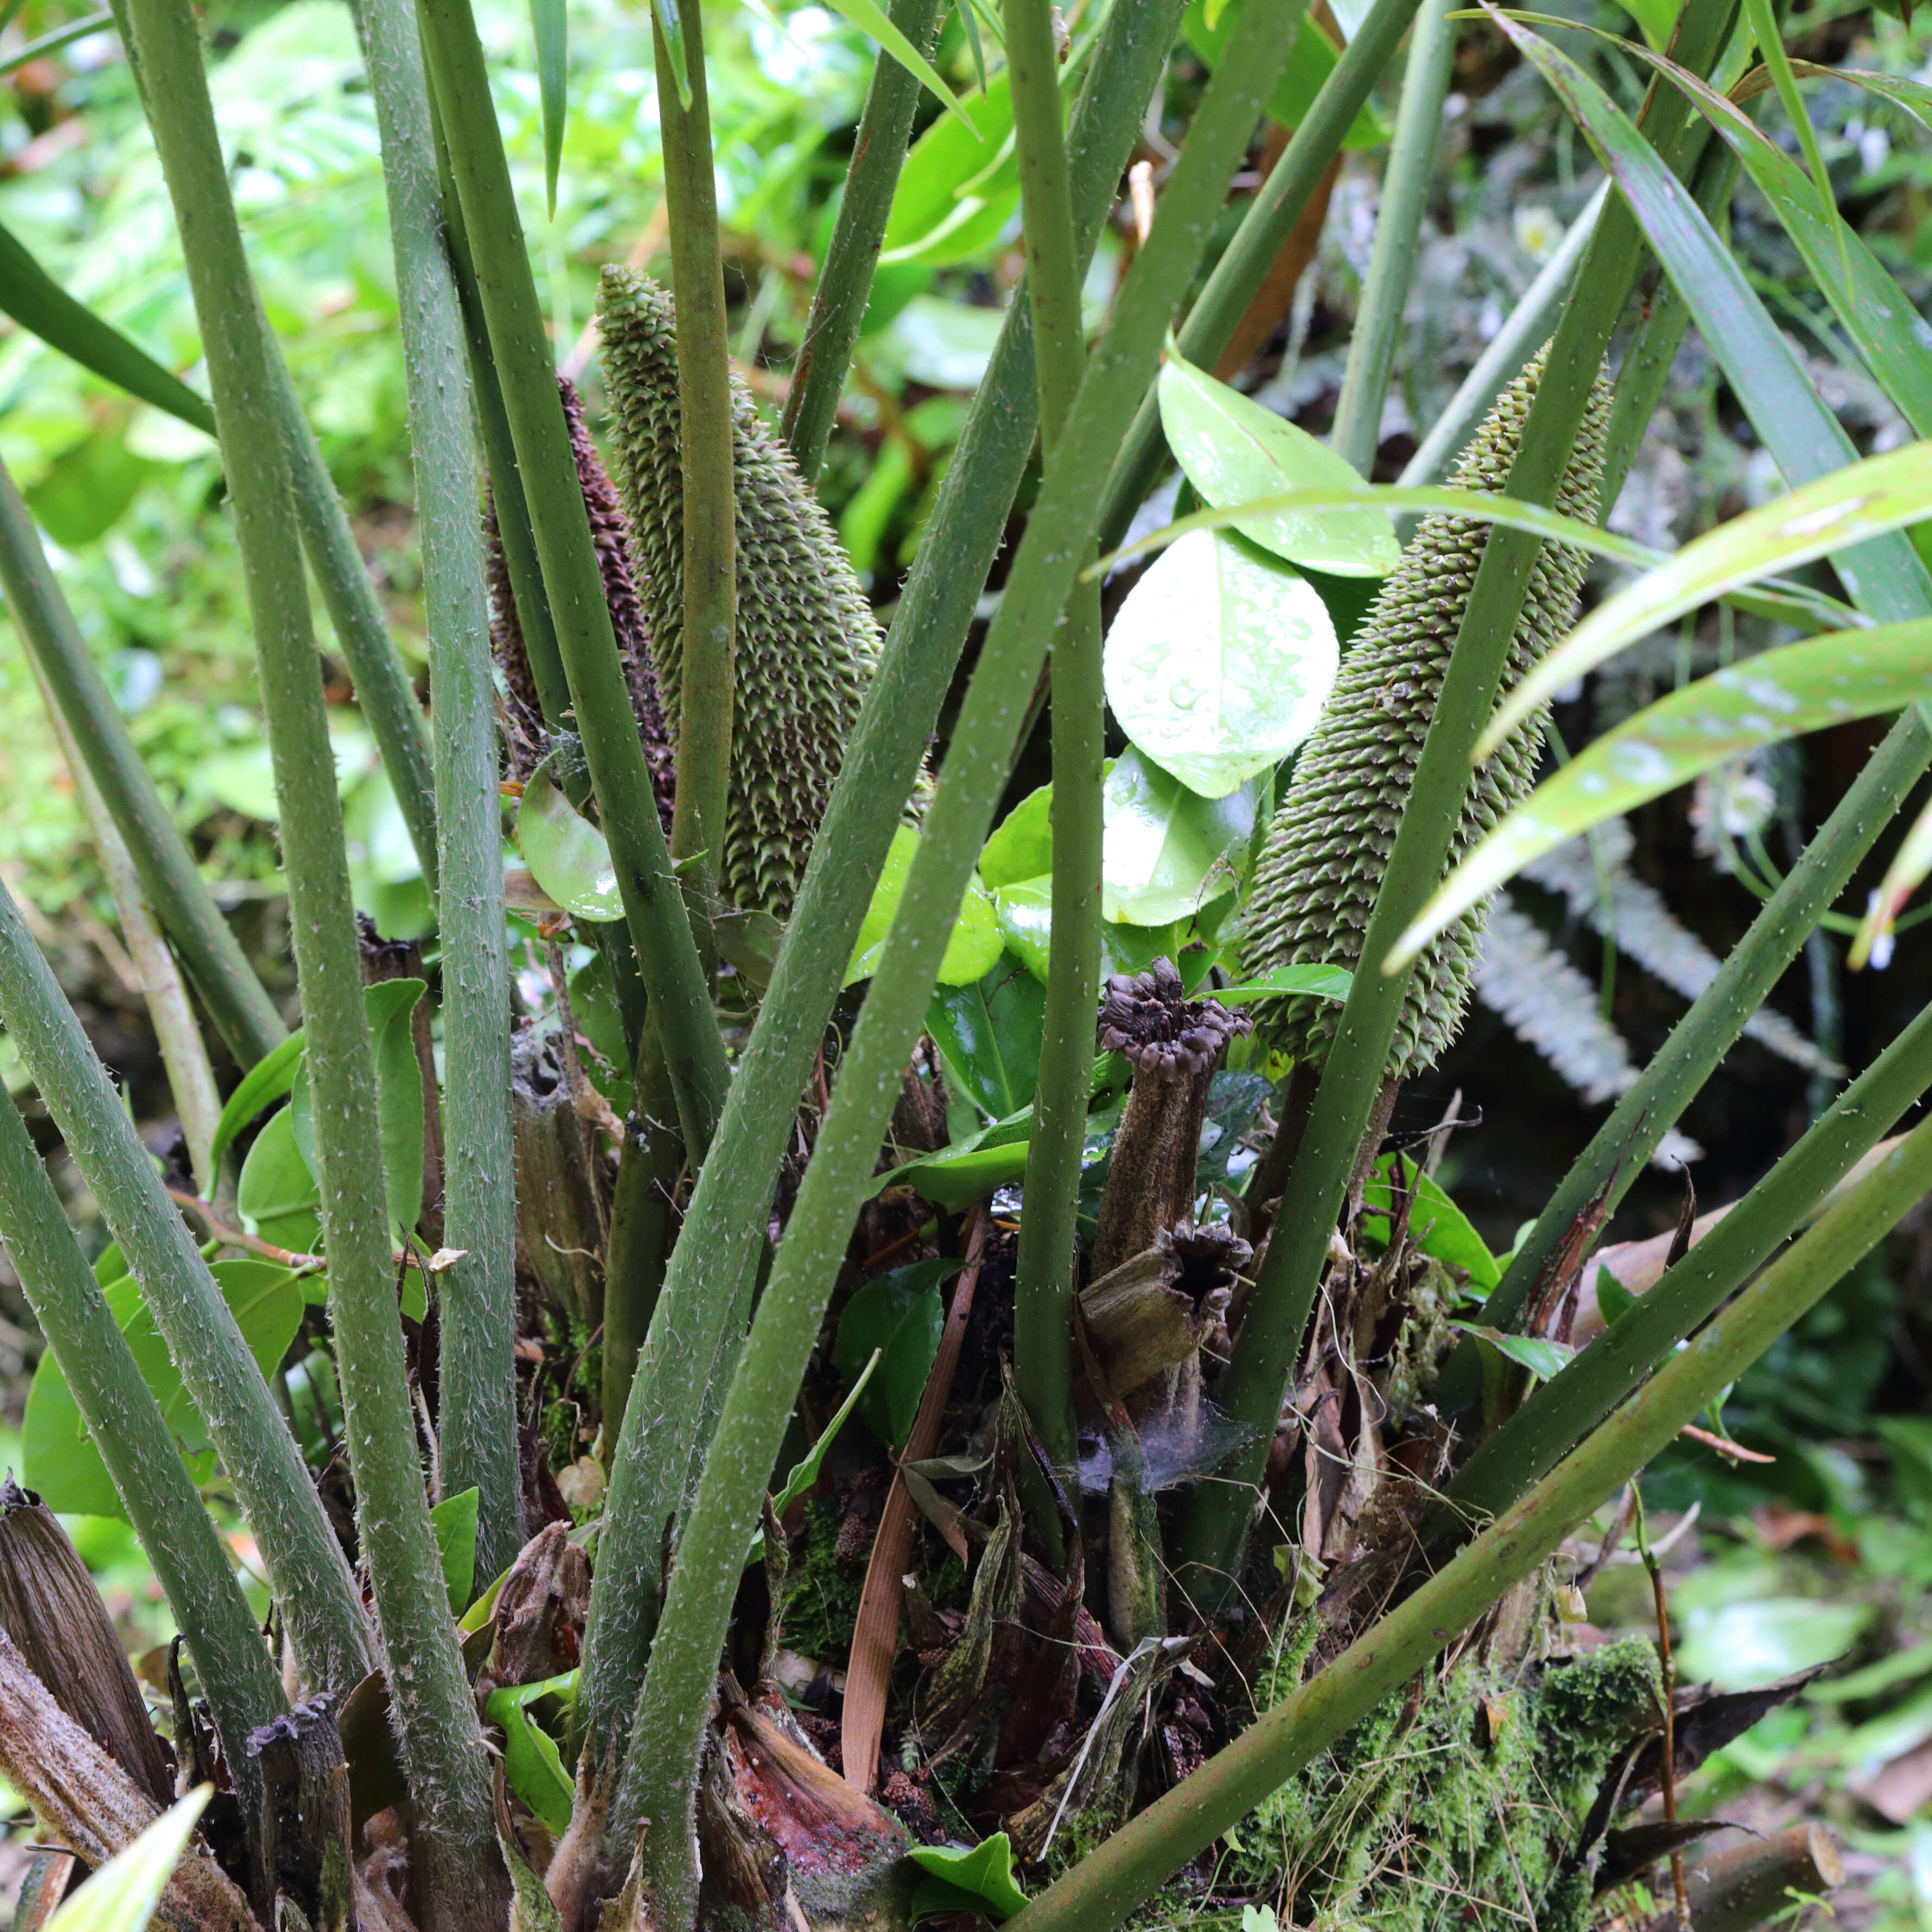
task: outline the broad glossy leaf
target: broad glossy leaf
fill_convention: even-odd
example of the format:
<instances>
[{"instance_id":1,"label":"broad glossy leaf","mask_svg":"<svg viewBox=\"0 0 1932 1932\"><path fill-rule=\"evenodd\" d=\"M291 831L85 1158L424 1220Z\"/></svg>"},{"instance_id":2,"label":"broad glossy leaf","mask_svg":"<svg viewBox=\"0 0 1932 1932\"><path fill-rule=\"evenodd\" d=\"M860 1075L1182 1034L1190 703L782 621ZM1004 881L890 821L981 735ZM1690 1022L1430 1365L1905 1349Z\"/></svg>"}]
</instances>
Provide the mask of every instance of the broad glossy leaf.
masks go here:
<instances>
[{"instance_id":1,"label":"broad glossy leaf","mask_svg":"<svg viewBox=\"0 0 1932 1932\"><path fill-rule=\"evenodd\" d=\"M1449 1324L1452 1329L1478 1340L1510 1361L1528 1370L1536 1379L1545 1381L1555 1378L1574 1355L1574 1349L1546 1338L1526 1336L1471 1322L1454 1321Z\"/></svg>"},{"instance_id":2,"label":"broad glossy leaf","mask_svg":"<svg viewBox=\"0 0 1932 1932\"><path fill-rule=\"evenodd\" d=\"M248 1070L224 1106L211 1144L211 1162L217 1162L240 1132L267 1106L285 1096L292 1088L305 1048L304 1034L298 1029Z\"/></svg>"},{"instance_id":3,"label":"broad glossy leaf","mask_svg":"<svg viewBox=\"0 0 1932 1932\"><path fill-rule=\"evenodd\" d=\"M462 1612L472 1598L481 1491L473 1486L443 1500L431 1509L430 1519L439 1551L443 1579L452 1612Z\"/></svg>"},{"instance_id":4,"label":"broad glossy leaf","mask_svg":"<svg viewBox=\"0 0 1932 1932\"><path fill-rule=\"evenodd\" d=\"M1683 1613L1683 1634L1676 1649L1676 1664L1682 1678L1706 1681L1720 1691L1751 1689L1836 1658L1850 1649L1871 1618L1874 1607L1869 1604L1793 1598L1760 1598L1717 1606L1691 1605Z\"/></svg>"},{"instance_id":5,"label":"broad glossy leaf","mask_svg":"<svg viewBox=\"0 0 1932 1932\"><path fill-rule=\"evenodd\" d=\"M57 1511L110 1516L122 1514L110 1478L90 1438L61 1366L50 1351L42 1357L30 1388L23 1427L22 1454L25 1479ZM104 1288L105 1299L197 1481L206 1480L214 1466L206 1427L176 1370L133 1277L128 1276ZM211 1270L265 1378L278 1365L299 1328L304 1304L300 1285L290 1270L263 1260L218 1262Z\"/></svg>"},{"instance_id":6,"label":"broad glossy leaf","mask_svg":"<svg viewBox=\"0 0 1932 1932\"><path fill-rule=\"evenodd\" d=\"M1052 880L1050 874L1016 882L994 894L1000 928L1009 951L1019 956L1033 975L1044 984L1050 967ZM1144 971L1156 957L1164 956L1178 961L1184 949L1189 922L1175 922L1150 927L1110 922L1103 924L1102 933L1102 976Z\"/></svg>"},{"instance_id":7,"label":"broad glossy leaf","mask_svg":"<svg viewBox=\"0 0 1932 1932\"><path fill-rule=\"evenodd\" d=\"M837 1324L834 1354L842 1376L855 1384L877 1351L882 1358L859 1402L860 1414L874 1436L890 1448L902 1448L910 1434L940 1342L945 1314L940 1285L958 1272L962 1263L940 1258L896 1269L863 1282L849 1299Z\"/></svg>"},{"instance_id":8,"label":"broad glossy leaf","mask_svg":"<svg viewBox=\"0 0 1932 1932\"><path fill-rule=\"evenodd\" d=\"M1932 514L1932 442L1917 442L1833 472L1724 524L1687 544L1669 560L1599 605L1509 694L1478 743L1477 756L1488 756L1532 710L1558 691L1625 648L1735 586L1797 566Z\"/></svg>"},{"instance_id":9,"label":"broad glossy leaf","mask_svg":"<svg viewBox=\"0 0 1932 1932\"><path fill-rule=\"evenodd\" d=\"M1325 604L1306 579L1237 536L1220 532L1188 536L1166 552L1135 584L1109 628L1103 655L1107 698L1124 731L1143 754L1202 796L1219 798L1280 763L1314 728L1339 667L1339 646Z\"/></svg>"},{"instance_id":10,"label":"broad glossy leaf","mask_svg":"<svg viewBox=\"0 0 1932 1932\"><path fill-rule=\"evenodd\" d=\"M1049 784L1030 793L1012 809L989 837L983 848L977 869L983 884L994 890L1051 872L1052 844L1050 813L1053 787Z\"/></svg>"},{"instance_id":11,"label":"broad glossy leaf","mask_svg":"<svg viewBox=\"0 0 1932 1932\"><path fill-rule=\"evenodd\" d=\"M420 1062L416 1056L412 1016L426 988L422 980L404 978L376 982L364 989L365 1010L377 1082L380 1131L388 1204L393 1232L410 1230L420 1216L424 1180L424 1100ZM292 1084L290 1111L297 1148L312 1175L320 1172L312 1123L313 1101L304 1060Z\"/></svg>"},{"instance_id":12,"label":"broad glossy leaf","mask_svg":"<svg viewBox=\"0 0 1932 1932\"><path fill-rule=\"evenodd\" d=\"M498 1719L504 1731L504 1770L506 1783L555 1838L561 1836L570 1826L574 1802L574 1782L564 1770L557 1744L519 1703L505 1705Z\"/></svg>"},{"instance_id":13,"label":"broad glossy leaf","mask_svg":"<svg viewBox=\"0 0 1932 1932\"><path fill-rule=\"evenodd\" d=\"M1045 998L1043 987L1015 956L1004 953L990 972L970 986L939 988L928 1008L926 1024L954 1084L991 1119L1000 1120L1032 1103L1037 1078Z\"/></svg>"},{"instance_id":14,"label":"broad glossy leaf","mask_svg":"<svg viewBox=\"0 0 1932 1932\"><path fill-rule=\"evenodd\" d=\"M993 1834L970 1850L948 1846L914 1846L908 1855L926 1876L915 1890L910 1913L914 1918L958 1910L962 1895L966 1909L1002 1922L1023 1910L1028 1900L1013 1876L1010 1843L1006 1832Z\"/></svg>"},{"instance_id":15,"label":"broad glossy leaf","mask_svg":"<svg viewBox=\"0 0 1932 1932\"><path fill-rule=\"evenodd\" d=\"M163 1892L188 1847L201 1813L214 1792L213 1785L205 1783L186 1795L144 1828L125 1848L99 1868L46 1922L44 1932L142 1932L151 1920Z\"/></svg>"},{"instance_id":16,"label":"broad glossy leaf","mask_svg":"<svg viewBox=\"0 0 1932 1932\"><path fill-rule=\"evenodd\" d=\"M1206 503L1228 509L1300 489L1359 488L1361 480L1344 459L1297 426L1170 352L1160 376L1157 390L1163 429L1178 461ZM1241 533L1286 560L1342 576L1386 577L1399 559L1401 550L1386 513L1373 508L1243 512L1232 519Z\"/></svg>"},{"instance_id":17,"label":"broad glossy leaf","mask_svg":"<svg viewBox=\"0 0 1932 1932\"><path fill-rule=\"evenodd\" d=\"M1386 1218L1395 1204L1391 1178L1396 1159L1402 1160L1402 1186L1414 1196L1410 1208L1409 1235L1420 1251L1445 1264L1462 1270L1474 1287L1486 1294L1501 1280L1500 1266L1470 1222L1444 1189L1407 1156L1385 1155L1378 1158L1375 1173L1364 1186L1364 1200L1378 1216L1367 1224L1372 1238L1385 1243L1390 1224Z\"/></svg>"},{"instance_id":18,"label":"broad glossy leaf","mask_svg":"<svg viewBox=\"0 0 1932 1932\"><path fill-rule=\"evenodd\" d=\"M297 1142L292 1108L285 1108L269 1118L254 1142L244 1162L238 1185L237 1205L250 1232L279 1247L302 1253L315 1252L320 1237L320 1192L314 1172Z\"/></svg>"},{"instance_id":19,"label":"broad glossy leaf","mask_svg":"<svg viewBox=\"0 0 1932 1932\"><path fill-rule=\"evenodd\" d=\"M1737 259L1630 121L1574 61L1483 0L1485 12L1558 93L1621 190L1764 445L1794 487L1840 468L1856 458L1854 446L1747 281ZM1894 533L1838 553L1834 566L1855 602L1870 616L1895 621L1932 614L1932 583L1908 540Z\"/></svg>"},{"instance_id":20,"label":"broad glossy leaf","mask_svg":"<svg viewBox=\"0 0 1932 1932\"><path fill-rule=\"evenodd\" d=\"M1391 969L1412 956L1427 940L1537 857L1586 830L1748 751L1852 719L1889 712L1932 694L1932 619L1808 640L1738 662L1663 698L1593 742L1546 780L1474 848L1432 898L1390 953Z\"/></svg>"},{"instance_id":21,"label":"broad glossy leaf","mask_svg":"<svg viewBox=\"0 0 1932 1932\"><path fill-rule=\"evenodd\" d=\"M620 919L623 911L615 866L603 833L580 814L556 786L546 767L541 766L527 782L519 803L516 826L517 844L537 884L561 906L578 917L605 922Z\"/></svg>"},{"instance_id":22,"label":"broad glossy leaf","mask_svg":"<svg viewBox=\"0 0 1932 1932\"><path fill-rule=\"evenodd\" d=\"M1028 1138L996 1141L989 1137L982 1142L950 1147L893 1169L878 1180L878 1189L898 1185L910 1186L921 1198L955 1214L1023 1179L1030 1145Z\"/></svg>"},{"instance_id":23,"label":"broad glossy leaf","mask_svg":"<svg viewBox=\"0 0 1932 1932\"><path fill-rule=\"evenodd\" d=\"M1107 920L1154 926L1186 917L1237 884L1235 862L1244 855L1256 823L1261 781L1252 780L1222 799L1204 799L1131 749L1116 761L1105 783L1102 883L1104 914Z\"/></svg>"},{"instance_id":24,"label":"broad glossy leaf","mask_svg":"<svg viewBox=\"0 0 1932 1932\"><path fill-rule=\"evenodd\" d=\"M912 827L897 827L856 942L844 982L848 986L870 976L876 969L903 894L919 842L919 834ZM976 878L969 882L937 975L940 986L968 986L992 969L1000 958L1003 944L993 902Z\"/></svg>"},{"instance_id":25,"label":"broad glossy leaf","mask_svg":"<svg viewBox=\"0 0 1932 1932\"><path fill-rule=\"evenodd\" d=\"M56 456L41 478L22 494L36 520L58 544L70 548L93 543L107 532L130 506L155 466L130 451L119 430L104 424Z\"/></svg>"},{"instance_id":26,"label":"broad glossy leaf","mask_svg":"<svg viewBox=\"0 0 1932 1932\"><path fill-rule=\"evenodd\" d=\"M1283 70L1265 106L1268 118L1284 128L1298 128L1340 58L1335 45L1315 21L1304 17ZM1221 0L1213 8L1196 0L1183 17L1183 34L1190 45L1211 69L1240 17L1238 0ZM1370 102L1363 104L1342 141L1345 150L1362 151L1381 146L1389 140L1390 129Z\"/></svg>"},{"instance_id":27,"label":"broad glossy leaf","mask_svg":"<svg viewBox=\"0 0 1932 1932\"><path fill-rule=\"evenodd\" d=\"M940 118L920 137L909 151L896 188L879 259L883 266L915 262L932 268L971 260L992 247L1018 206L1019 189L1010 81L1004 73L952 116Z\"/></svg>"}]
</instances>

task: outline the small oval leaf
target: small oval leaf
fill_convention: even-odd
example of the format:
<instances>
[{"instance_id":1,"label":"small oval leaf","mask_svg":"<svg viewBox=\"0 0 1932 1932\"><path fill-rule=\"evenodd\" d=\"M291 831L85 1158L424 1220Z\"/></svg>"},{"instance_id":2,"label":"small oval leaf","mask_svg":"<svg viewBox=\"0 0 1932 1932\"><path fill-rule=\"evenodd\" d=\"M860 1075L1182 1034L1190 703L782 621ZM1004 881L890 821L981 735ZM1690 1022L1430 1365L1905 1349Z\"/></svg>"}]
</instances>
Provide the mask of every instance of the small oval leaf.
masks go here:
<instances>
[{"instance_id":1,"label":"small oval leaf","mask_svg":"<svg viewBox=\"0 0 1932 1932\"><path fill-rule=\"evenodd\" d=\"M518 806L516 840L533 878L543 891L574 916L598 922L614 922L623 916L615 866L604 835L580 814L558 790L547 770L541 766L527 782Z\"/></svg>"},{"instance_id":2,"label":"small oval leaf","mask_svg":"<svg viewBox=\"0 0 1932 1932\"><path fill-rule=\"evenodd\" d=\"M1108 632L1103 660L1107 699L1122 728L1138 749L1196 793L1216 799L1278 764L1313 730L1339 668L1339 643L1325 603L1307 580L1252 544L1227 532L1200 532L1181 538L1144 574L1121 606Z\"/></svg>"}]
</instances>

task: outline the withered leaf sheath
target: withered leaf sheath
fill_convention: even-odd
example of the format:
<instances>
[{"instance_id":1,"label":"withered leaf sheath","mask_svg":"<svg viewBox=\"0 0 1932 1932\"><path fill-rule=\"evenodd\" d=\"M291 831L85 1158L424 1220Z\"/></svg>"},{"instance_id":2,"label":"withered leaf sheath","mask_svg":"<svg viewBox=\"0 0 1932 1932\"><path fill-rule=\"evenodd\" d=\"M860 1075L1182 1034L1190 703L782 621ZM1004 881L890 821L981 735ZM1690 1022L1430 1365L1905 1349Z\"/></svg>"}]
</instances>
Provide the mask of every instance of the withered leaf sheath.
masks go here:
<instances>
[{"instance_id":1,"label":"withered leaf sheath","mask_svg":"<svg viewBox=\"0 0 1932 1932\"><path fill-rule=\"evenodd\" d=\"M738 569L736 686L730 789L719 874L723 897L735 908L786 916L877 661L880 633L854 570L788 450L757 416L748 389L734 375L734 451ZM682 489L674 309L669 294L637 272L612 265L604 268L598 308L619 487L628 518L636 572L673 742L681 715L683 574Z\"/></svg>"},{"instance_id":2,"label":"withered leaf sheath","mask_svg":"<svg viewBox=\"0 0 1932 1932\"><path fill-rule=\"evenodd\" d=\"M568 376L559 376L559 388L617 645L664 826L668 831L675 787L674 753L664 716L648 634L631 569L628 526L621 503L589 434L580 392ZM486 556L493 647L510 697L507 734L515 776L526 778L548 747L539 699L518 616L492 500L486 512Z\"/></svg>"},{"instance_id":3,"label":"withered leaf sheath","mask_svg":"<svg viewBox=\"0 0 1932 1932\"><path fill-rule=\"evenodd\" d=\"M1253 976L1298 963L1354 967L1490 526L1436 513L1424 519L1363 621L1317 729L1304 746L1255 870L1243 949L1244 968ZM1460 1028L1487 903L1468 913L1424 949L1415 966L1391 1046L1388 1076L1400 1079L1432 1064ZM1536 554L1502 685L1510 689L1572 624L1588 557L1569 546L1544 544ZM1530 790L1547 712L1540 709L1474 774L1449 852L1448 868ZM1546 346L1503 393L1458 461L1449 483L1459 488L1503 493L1541 371ZM1555 506L1571 518L1594 522L1603 472L1610 388L1600 370ZM1341 1012L1334 1003L1296 997L1256 1006L1257 1023L1272 1046L1319 1066L1325 1060Z\"/></svg>"}]
</instances>

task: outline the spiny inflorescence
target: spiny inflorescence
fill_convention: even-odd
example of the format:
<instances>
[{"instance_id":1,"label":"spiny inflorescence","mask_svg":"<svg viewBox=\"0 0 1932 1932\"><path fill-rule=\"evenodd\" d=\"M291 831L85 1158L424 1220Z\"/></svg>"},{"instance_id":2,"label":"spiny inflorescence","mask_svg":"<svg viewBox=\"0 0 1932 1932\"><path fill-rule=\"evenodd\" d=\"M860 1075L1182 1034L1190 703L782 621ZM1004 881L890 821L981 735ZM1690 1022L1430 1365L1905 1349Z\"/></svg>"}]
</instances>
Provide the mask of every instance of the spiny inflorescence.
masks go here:
<instances>
[{"instance_id":1,"label":"spiny inflorescence","mask_svg":"<svg viewBox=\"0 0 1932 1932\"><path fill-rule=\"evenodd\" d=\"M666 728L646 624L632 577L624 510L588 433L580 393L568 377L559 376L559 388L616 643L648 762L661 819L668 831L675 788L674 754ZM493 646L511 698L507 734L515 776L526 778L548 748L548 739L522 627L518 620L493 498L487 511L486 550Z\"/></svg>"},{"instance_id":2,"label":"spiny inflorescence","mask_svg":"<svg viewBox=\"0 0 1932 1932\"><path fill-rule=\"evenodd\" d=\"M880 633L857 578L830 524L784 448L758 417L748 391L734 376L737 560L736 680L730 793L719 871L722 896L735 907L786 916L877 661ZM670 296L645 277L615 265L604 268L598 306L619 483L629 519L633 557L669 725L676 736L682 696L682 500L674 311Z\"/></svg>"},{"instance_id":3,"label":"spiny inflorescence","mask_svg":"<svg viewBox=\"0 0 1932 1932\"><path fill-rule=\"evenodd\" d=\"M1354 967L1490 527L1484 522L1435 513L1425 518L1364 620L1317 729L1304 746L1255 870L1242 957L1252 975L1299 963ZM1401 1078L1432 1064L1460 1028L1486 906L1474 908L1428 945L1418 958L1396 1028L1387 1073ZM1588 558L1572 547L1544 543L1536 554L1504 672L1503 689L1512 688L1572 624ZM1530 790L1547 714L1540 709L1475 773L1454 833L1448 861L1451 867ZM1542 371L1545 350L1502 393L1448 479L1454 488L1503 494ZM1574 519L1594 521L1603 471L1610 390L1599 372L1555 506ZM1258 1009L1257 1020L1273 1043L1298 1058L1324 1061L1340 1016L1334 1004L1298 996Z\"/></svg>"}]
</instances>

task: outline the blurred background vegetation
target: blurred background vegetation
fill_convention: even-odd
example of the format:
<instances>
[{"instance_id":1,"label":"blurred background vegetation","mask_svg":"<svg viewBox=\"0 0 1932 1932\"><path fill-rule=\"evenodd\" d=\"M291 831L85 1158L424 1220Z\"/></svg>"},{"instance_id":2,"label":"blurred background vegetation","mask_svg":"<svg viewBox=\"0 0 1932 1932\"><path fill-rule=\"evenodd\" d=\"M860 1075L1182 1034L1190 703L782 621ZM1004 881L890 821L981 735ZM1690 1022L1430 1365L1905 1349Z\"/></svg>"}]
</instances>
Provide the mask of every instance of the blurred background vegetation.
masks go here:
<instances>
[{"instance_id":1,"label":"blurred background vegetation","mask_svg":"<svg viewBox=\"0 0 1932 1932\"><path fill-rule=\"evenodd\" d=\"M1704 1450L1668 1457L1646 1483L1654 1535L1665 1537L1682 1664L1730 1689L1842 1658L1822 1682L1720 1756L1699 1801L1724 1811L1747 1779L1768 1781L1762 1816L1829 1815L1847 1834L1856 1882L1832 1908L1844 1924L1932 1928L1932 1222L1924 1212L1754 1370L1725 1408L1726 1432L1773 1461L1728 1468ZM214 446L193 430L104 386L9 325L0 338L0 446L49 539L69 598L152 771L278 992L292 994L252 652ZM206 10L220 111L261 289L406 654L424 664L401 365L373 112L344 0L242 0ZM822 490L883 615L889 610L1018 266L1010 166L987 171L977 214L945 230L904 190ZM1442 158L1377 469L1388 480L1590 195L1595 178L1569 121L1486 27L1465 22ZM817 6L773 14L762 4L714 7L706 28L738 361L764 400L782 397L871 66L872 46ZM74 293L196 382L194 317L158 170L114 35L97 28L16 68L0 88L0 219ZM569 121L554 217L545 221L540 114L526 14L497 0L478 9L560 363L596 386L586 320L601 262L658 261L665 241L647 16L625 0L571 0ZM170 1102L76 798L23 656L0 623L0 865L143 1124L164 1134ZM1880 728L1850 727L1635 818L1629 872L1660 893L1678 934L1724 952L1755 909L1748 875L1779 864L1842 790ZM1598 1118L1499 1018L1480 1009L1450 1060L1404 1094L1402 1125L1432 1126L1459 1090L1462 1118L1442 1176L1498 1252L1546 1193ZM1774 492L1777 478L1693 334L1614 524L1651 544L1670 544ZM1318 254L1243 382L1316 434L1326 430L1373 229L1382 129L1366 121L1333 184ZM1932 295L1932 132L1868 94L1828 86L1809 97L1839 200L1923 311ZM1831 1089L1814 1073L1747 1041L1687 1120L1704 1205L1736 1197L1793 1138ZM1859 1065L1932 986L1932 936L1906 932L1887 973L1845 975L1841 938L1816 938L1777 1002L1827 1054ZM1906 428L1856 364L1774 224L1739 196L1732 234L1752 273L1863 451L1904 441ZM401 820L342 675L331 685L358 901L386 932L420 932L428 912ZM1684 1004L1556 895L1517 896L1600 992L1602 1009L1640 1058L1662 1038ZM1812 59L1932 78L1932 25L1825 0L1790 19L1792 51ZM1740 646L1717 621L1633 652L1558 721L1574 742ZM124 1525L74 1524L136 1652L163 1640L165 1611ZM0 1262L0 1445L12 1440L38 1338ZM1598 1624L1636 1628L1649 1614L1642 1569L1612 1565L1589 1601ZM1644 1235L1675 1221L1682 1180L1659 1173L1634 1191L1615 1232ZM1147 153L1158 163L1202 79L1182 55L1147 126ZM84 17L69 0L29 0L0 35L0 58ZM962 92L974 85L974 55L956 12L939 62ZM1097 259L1094 294L1103 300L1127 242L1116 230ZM1618 9L1576 0L1570 10L1627 32ZM1587 42L1568 50L1626 93ZM1046 776L1026 764L1016 796Z\"/></svg>"}]
</instances>

